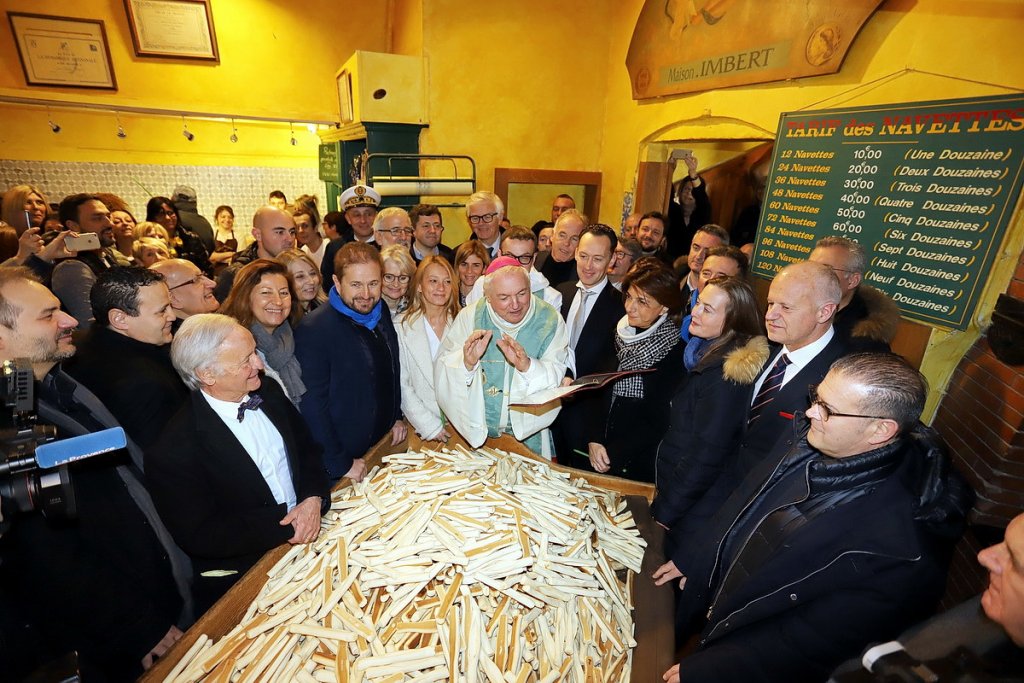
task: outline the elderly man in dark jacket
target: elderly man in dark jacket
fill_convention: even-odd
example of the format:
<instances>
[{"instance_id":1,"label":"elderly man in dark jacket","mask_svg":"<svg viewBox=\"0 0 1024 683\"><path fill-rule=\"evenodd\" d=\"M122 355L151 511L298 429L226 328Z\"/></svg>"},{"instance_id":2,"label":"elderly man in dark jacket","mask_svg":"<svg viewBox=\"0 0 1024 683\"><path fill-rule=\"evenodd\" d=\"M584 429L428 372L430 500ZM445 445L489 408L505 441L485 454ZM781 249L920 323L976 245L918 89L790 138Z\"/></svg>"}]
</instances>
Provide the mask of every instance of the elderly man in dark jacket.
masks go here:
<instances>
[{"instance_id":1,"label":"elderly man in dark jacket","mask_svg":"<svg viewBox=\"0 0 1024 683\"><path fill-rule=\"evenodd\" d=\"M685 637L693 625L701 631L698 650L666 673L666 681L823 681L834 667L883 633L894 635L933 609L943 590L951 549L959 536L971 496L968 488L952 469L936 434L918 423L926 392L923 377L900 358L889 354L859 354L839 359L812 394L808 430L793 448L750 473L696 543L677 548L669 561L654 574L658 583L683 577L677 624Z\"/></svg>"}]
</instances>

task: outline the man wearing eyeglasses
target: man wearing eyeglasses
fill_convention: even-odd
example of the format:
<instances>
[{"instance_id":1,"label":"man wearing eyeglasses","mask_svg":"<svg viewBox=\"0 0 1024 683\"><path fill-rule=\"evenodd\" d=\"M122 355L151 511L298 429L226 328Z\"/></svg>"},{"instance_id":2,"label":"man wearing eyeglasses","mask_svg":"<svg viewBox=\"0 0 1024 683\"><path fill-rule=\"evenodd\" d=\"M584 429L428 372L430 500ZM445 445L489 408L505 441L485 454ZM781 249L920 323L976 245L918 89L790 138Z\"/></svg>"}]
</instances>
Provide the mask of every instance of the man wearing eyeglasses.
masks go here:
<instances>
[{"instance_id":1,"label":"man wearing eyeglasses","mask_svg":"<svg viewBox=\"0 0 1024 683\"><path fill-rule=\"evenodd\" d=\"M430 255L441 255L454 266L454 251L449 247L441 243L444 228L441 215L437 206L425 204L417 204L410 210L409 217L413 226L413 241L411 250L412 256L417 265L425 258Z\"/></svg>"},{"instance_id":2,"label":"man wearing eyeglasses","mask_svg":"<svg viewBox=\"0 0 1024 683\"><path fill-rule=\"evenodd\" d=\"M467 219L472 233L471 239L475 239L481 242L488 250L492 260L500 256L501 229L500 224L504 214L504 205L501 199L496 194L486 191L479 191L470 196L466 204Z\"/></svg>"},{"instance_id":3,"label":"man wearing eyeglasses","mask_svg":"<svg viewBox=\"0 0 1024 683\"><path fill-rule=\"evenodd\" d=\"M918 422L927 394L925 379L901 358L891 354L856 354L839 359L811 394L801 439L752 470L693 544L678 548L653 576L659 585L678 578L681 589L677 622L679 638L700 632L698 649L664 674L669 683L681 681L824 680L833 668L877 638L892 637L930 612L942 596L951 551L961 533L972 498L969 487L951 465L938 434Z\"/></svg>"},{"instance_id":4,"label":"man wearing eyeglasses","mask_svg":"<svg viewBox=\"0 0 1024 683\"><path fill-rule=\"evenodd\" d=\"M842 296L833 324L837 334L847 339L852 350L888 352L898 329L900 316L898 307L886 294L862 282L866 261L866 253L862 245L850 239L836 236L819 239L808 260L830 266L835 273L842 289Z\"/></svg>"},{"instance_id":5,"label":"man wearing eyeglasses","mask_svg":"<svg viewBox=\"0 0 1024 683\"><path fill-rule=\"evenodd\" d=\"M413 229L409 214L404 209L397 207L388 207L378 213L373 223L375 240L380 248L395 245L404 246L407 250L411 247L413 235Z\"/></svg>"},{"instance_id":6,"label":"man wearing eyeglasses","mask_svg":"<svg viewBox=\"0 0 1024 683\"><path fill-rule=\"evenodd\" d=\"M220 305L213 293L215 285L214 281L204 275L196 265L184 259L168 259L154 264L149 268L162 275L169 291L171 307L177 317L172 325L172 334L176 333L183 321L192 315L215 312Z\"/></svg>"},{"instance_id":7,"label":"man wearing eyeglasses","mask_svg":"<svg viewBox=\"0 0 1024 683\"><path fill-rule=\"evenodd\" d=\"M534 265L537 255L537 237L531 230L523 226L514 226L502 235L500 256L514 259L517 263L528 271L530 282L531 293L539 297L556 309L560 311L563 301L562 294L551 286L545 276L536 269ZM483 297L484 278L479 278L476 282L466 298L466 306L471 305Z\"/></svg>"}]
</instances>

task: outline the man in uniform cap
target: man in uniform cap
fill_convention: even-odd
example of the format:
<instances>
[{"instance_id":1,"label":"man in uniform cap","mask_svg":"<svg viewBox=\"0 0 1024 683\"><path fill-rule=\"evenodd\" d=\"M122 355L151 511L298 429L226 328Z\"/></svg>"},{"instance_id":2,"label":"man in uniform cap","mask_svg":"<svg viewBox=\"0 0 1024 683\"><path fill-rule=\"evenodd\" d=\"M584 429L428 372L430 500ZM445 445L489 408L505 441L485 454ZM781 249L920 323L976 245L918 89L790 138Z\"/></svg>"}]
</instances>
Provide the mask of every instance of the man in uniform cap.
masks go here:
<instances>
[{"instance_id":1,"label":"man in uniform cap","mask_svg":"<svg viewBox=\"0 0 1024 683\"><path fill-rule=\"evenodd\" d=\"M379 248L374 238L374 223L381 200L380 194L369 186L358 184L345 190L339 197L339 207L352 230L354 241L368 242ZM334 257L344 244L349 240L338 238L330 241L324 253L324 257L321 263L322 282L325 291L329 291L333 282L334 270Z\"/></svg>"}]
</instances>

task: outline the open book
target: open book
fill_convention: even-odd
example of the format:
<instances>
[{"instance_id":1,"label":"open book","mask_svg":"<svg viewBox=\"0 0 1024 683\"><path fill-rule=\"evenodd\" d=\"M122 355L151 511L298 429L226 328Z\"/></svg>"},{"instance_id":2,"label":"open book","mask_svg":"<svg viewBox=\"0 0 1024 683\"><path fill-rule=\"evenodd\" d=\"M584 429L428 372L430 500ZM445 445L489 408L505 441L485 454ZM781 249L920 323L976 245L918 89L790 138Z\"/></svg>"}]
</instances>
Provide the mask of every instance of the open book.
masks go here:
<instances>
[{"instance_id":1,"label":"open book","mask_svg":"<svg viewBox=\"0 0 1024 683\"><path fill-rule=\"evenodd\" d=\"M653 368L644 369L592 374L578 378L569 385L540 391L522 399L510 402L510 406L533 406L542 405L575 393L584 390L600 388L619 378L635 374L654 372Z\"/></svg>"}]
</instances>

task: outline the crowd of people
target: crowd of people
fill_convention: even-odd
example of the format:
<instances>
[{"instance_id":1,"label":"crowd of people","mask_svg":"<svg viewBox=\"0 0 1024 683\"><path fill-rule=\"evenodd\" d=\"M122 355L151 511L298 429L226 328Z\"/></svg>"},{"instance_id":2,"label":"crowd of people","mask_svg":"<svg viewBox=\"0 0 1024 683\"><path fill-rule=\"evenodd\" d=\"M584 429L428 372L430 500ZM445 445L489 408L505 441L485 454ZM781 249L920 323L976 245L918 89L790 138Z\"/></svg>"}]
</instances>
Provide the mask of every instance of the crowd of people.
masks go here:
<instances>
[{"instance_id":1,"label":"crowd of people","mask_svg":"<svg viewBox=\"0 0 1024 683\"><path fill-rule=\"evenodd\" d=\"M646 579L676 587L678 643L696 637L682 662L665 673L666 681L819 680L871 642L892 637L934 609L972 498L934 431L920 423L927 388L919 372L889 350L900 316L891 299L861 282L867 260L863 246L839 236L821 239L806 262L790 264L773 278L763 310L748 279L749 251L730 244L730 232L708 221L702 182L690 157L677 218L657 212L629 216L620 229L590 223L567 194L554 198L551 217L529 228L508 223L501 197L477 191L464 204L470 240L445 246L442 214L435 205L383 208L374 188L357 184L340 195L340 211L321 216L314 197L272 194L243 230L228 205L216 208L213 225L197 212L195 192L186 186L148 202L142 223L115 194L77 194L62 198L53 216L43 192L25 184L4 193L0 247L8 248L0 272L0 360L29 359L36 378L39 419L68 437L120 424L129 438L128 448L73 468L80 516L72 522L22 514L0 544L4 584L24 589L3 593L4 645L25 667L74 648L95 680L126 680L150 665L271 547L315 541L333 482L366 476L363 455L382 438L399 445L412 429L424 440L444 443L458 435L473 447L505 434L563 465L656 484L653 517L665 530L665 564ZM536 398L587 376L623 372L606 386L545 402ZM1019 645L1019 616L992 596L985 605ZM1000 563L992 574L1024 581L1020 562Z\"/></svg>"}]
</instances>

